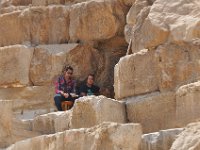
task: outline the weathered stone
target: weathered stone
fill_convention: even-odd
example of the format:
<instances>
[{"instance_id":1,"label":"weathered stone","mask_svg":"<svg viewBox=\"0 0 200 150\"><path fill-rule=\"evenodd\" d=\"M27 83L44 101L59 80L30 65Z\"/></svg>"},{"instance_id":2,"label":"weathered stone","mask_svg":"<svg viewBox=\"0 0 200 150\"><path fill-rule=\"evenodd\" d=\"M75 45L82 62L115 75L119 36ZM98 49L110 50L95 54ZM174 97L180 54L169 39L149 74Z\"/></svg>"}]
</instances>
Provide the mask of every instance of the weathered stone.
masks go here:
<instances>
[{"instance_id":1,"label":"weathered stone","mask_svg":"<svg viewBox=\"0 0 200 150\"><path fill-rule=\"evenodd\" d=\"M67 54L70 51L74 49L79 45L75 44L63 44L61 45L41 45L36 47L35 49L33 58L31 62L30 73L30 78L34 85L52 85L53 81L54 81L55 77L62 73L62 69L63 67L66 62L66 58Z\"/></svg>"},{"instance_id":2,"label":"weathered stone","mask_svg":"<svg viewBox=\"0 0 200 150\"><path fill-rule=\"evenodd\" d=\"M68 111L64 112L56 112L43 115L35 117L32 122L33 126L32 130L35 131L39 132L43 134L50 134L58 132L61 132L69 129L70 120L71 115L71 111Z\"/></svg>"},{"instance_id":3,"label":"weathered stone","mask_svg":"<svg viewBox=\"0 0 200 150\"><path fill-rule=\"evenodd\" d=\"M198 119L200 119L199 109L200 105L199 99L200 97L200 82L196 82L194 83L190 83L192 84L185 85L179 88L176 93L176 118L178 126L186 126L188 123L196 121Z\"/></svg>"},{"instance_id":4,"label":"weathered stone","mask_svg":"<svg viewBox=\"0 0 200 150\"><path fill-rule=\"evenodd\" d=\"M63 43L67 42L69 39L68 29L69 25L69 19L68 15L69 11L68 7L60 6L51 6L47 7L32 7L23 11L18 11L11 13L0 15L0 25L4 28L0 28L0 46L12 45L15 44L30 43L38 45L41 44L46 44ZM12 25L15 24L15 26Z\"/></svg>"},{"instance_id":5,"label":"weathered stone","mask_svg":"<svg viewBox=\"0 0 200 150\"><path fill-rule=\"evenodd\" d=\"M133 40L133 43L132 48L133 52L136 52L144 48L150 49L148 48L156 47L164 43L168 40L168 41L173 42L179 44L182 42L191 42L196 39L200 38L199 29L200 15L199 10L200 8L198 0L191 1L187 1L181 0L177 1L169 0L171 1L160 0L156 0L158 1L154 2L148 15L144 21L140 25L141 28L137 29L137 32L134 32L132 40ZM185 11L185 8L187 8L187 11Z\"/></svg>"},{"instance_id":6,"label":"weathered stone","mask_svg":"<svg viewBox=\"0 0 200 150\"><path fill-rule=\"evenodd\" d=\"M147 95L130 98L127 99L126 103L128 119L131 122L136 122L141 123L143 130L144 133L148 133L157 131L163 129L175 128L176 118L176 107L175 94L172 92L167 93L163 93L155 92L157 93L147 94Z\"/></svg>"},{"instance_id":7,"label":"weathered stone","mask_svg":"<svg viewBox=\"0 0 200 150\"><path fill-rule=\"evenodd\" d=\"M0 118L0 148L4 148L8 146L12 143L12 101L2 100L0 100L0 111L1 109Z\"/></svg>"},{"instance_id":8,"label":"weathered stone","mask_svg":"<svg viewBox=\"0 0 200 150\"><path fill-rule=\"evenodd\" d=\"M74 128L91 127L95 125L99 124L105 121L111 121L121 123L125 123L126 121L125 105L124 104L112 99L107 98L103 96L86 96L88 97L83 97L76 100L76 102L72 111L72 117L71 121L70 128ZM115 112L116 113L111 113L111 112Z\"/></svg>"},{"instance_id":9,"label":"weathered stone","mask_svg":"<svg viewBox=\"0 0 200 150\"><path fill-rule=\"evenodd\" d=\"M0 99L13 100L13 107L14 111L30 109L39 108L48 108L50 109L54 104L53 98L54 94L54 87L50 86L32 86L28 87L10 88L0 88Z\"/></svg>"},{"instance_id":10,"label":"weathered stone","mask_svg":"<svg viewBox=\"0 0 200 150\"><path fill-rule=\"evenodd\" d=\"M187 126L181 134L180 133L178 137L175 141L172 146L170 150L178 150L176 149L183 150L199 150L200 148L199 137L200 139L200 122L195 122L197 123L192 123Z\"/></svg>"},{"instance_id":11,"label":"weathered stone","mask_svg":"<svg viewBox=\"0 0 200 150\"><path fill-rule=\"evenodd\" d=\"M120 59L119 63L115 66L114 83L115 81L114 87L115 93L115 97L116 99L120 99L131 96L150 92L158 90L158 81L156 77L157 73L157 66L155 65L154 56L154 51L143 50L139 52L131 55L126 56Z\"/></svg>"},{"instance_id":12,"label":"weathered stone","mask_svg":"<svg viewBox=\"0 0 200 150\"><path fill-rule=\"evenodd\" d=\"M65 4L65 0L41 0L43 1L39 0L32 0L32 4L35 6L44 6L54 4L54 5L57 4Z\"/></svg>"},{"instance_id":13,"label":"weathered stone","mask_svg":"<svg viewBox=\"0 0 200 150\"><path fill-rule=\"evenodd\" d=\"M81 3L79 4L73 5L71 10L70 13L70 25L69 29L70 39L71 42L84 41L96 41L105 40L115 36L119 32L123 33L123 27L125 24L125 14L126 8L125 8L117 1L105 1L101 0L99 1L89 1L85 3ZM104 13L101 12L103 11Z\"/></svg>"},{"instance_id":14,"label":"weathered stone","mask_svg":"<svg viewBox=\"0 0 200 150\"><path fill-rule=\"evenodd\" d=\"M91 73L96 74L97 77L99 75L95 73L97 72L97 71L102 64L103 59L98 50L96 49L95 49L89 45L79 45L74 49L70 50L66 57L66 62L64 63L70 65L73 67L74 71L73 75L74 75L75 78L82 81L85 80L88 75L89 74ZM104 81L100 81L98 82L102 82Z\"/></svg>"},{"instance_id":15,"label":"weathered stone","mask_svg":"<svg viewBox=\"0 0 200 150\"><path fill-rule=\"evenodd\" d=\"M30 139L26 140L22 142L18 142L6 149L9 150L25 149L42 150L46 149L50 150L57 149L62 150L66 149L71 150L77 149L75 150L81 150L79 149L86 150L90 149L97 150L101 149L108 150L120 150L118 149L125 150L138 150L141 139L142 132L141 130L141 126L138 124L127 124L107 123L103 123L103 124L96 126L92 128L86 129L81 128L81 129L70 130L50 135L45 135Z\"/></svg>"},{"instance_id":16,"label":"weathered stone","mask_svg":"<svg viewBox=\"0 0 200 150\"><path fill-rule=\"evenodd\" d=\"M197 46L190 44L184 43L186 44L175 45L177 44L166 44L157 48L155 55L157 62L159 70L158 72L159 90L162 91L167 91L175 89L180 86L189 83L196 81L200 78L200 65L199 61L200 55L200 51L199 46Z\"/></svg>"},{"instance_id":17,"label":"weathered stone","mask_svg":"<svg viewBox=\"0 0 200 150\"><path fill-rule=\"evenodd\" d=\"M157 132L153 133L145 134L142 135L142 140L140 150L169 150L172 145L172 144L175 140L177 137L183 130L182 128L177 128L175 129L164 130Z\"/></svg>"},{"instance_id":18,"label":"weathered stone","mask_svg":"<svg viewBox=\"0 0 200 150\"><path fill-rule=\"evenodd\" d=\"M32 48L26 47L28 46L15 45L15 46L0 47L0 75L1 76L0 81L0 86L3 87L14 87L25 86L30 84L29 79L29 74L30 64L33 54L34 49Z\"/></svg>"},{"instance_id":19,"label":"weathered stone","mask_svg":"<svg viewBox=\"0 0 200 150\"><path fill-rule=\"evenodd\" d=\"M191 45L193 44L186 43L179 45L174 44L165 44L159 47L155 50L142 50L136 53L121 58L117 65L115 67L115 73L114 77L115 81L114 85L115 91L115 98L120 99L127 97L150 92L156 91L158 90L162 92L171 91L176 89L182 85L192 82L197 81L200 77L200 66L199 62L200 55L199 46Z\"/></svg>"},{"instance_id":20,"label":"weathered stone","mask_svg":"<svg viewBox=\"0 0 200 150\"><path fill-rule=\"evenodd\" d=\"M51 43L49 44L59 43L63 43L69 40L68 28L69 26L69 16L68 18L69 11L67 7L61 6L51 6L47 7L34 7L21 12L20 17L21 24L23 27L24 32L29 33L30 38L29 41L34 44L38 45L39 44L44 44Z\"/></svg>"}]
</instances>

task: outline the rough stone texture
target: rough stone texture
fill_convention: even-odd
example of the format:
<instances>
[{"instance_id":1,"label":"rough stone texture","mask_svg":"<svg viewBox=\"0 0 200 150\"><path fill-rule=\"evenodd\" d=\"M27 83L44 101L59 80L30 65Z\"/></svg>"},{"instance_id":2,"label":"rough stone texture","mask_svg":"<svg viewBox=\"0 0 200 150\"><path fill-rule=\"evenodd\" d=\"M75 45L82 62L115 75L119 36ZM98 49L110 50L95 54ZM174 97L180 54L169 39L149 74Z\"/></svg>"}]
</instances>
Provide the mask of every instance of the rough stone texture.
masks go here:
<instances>
[{"instance_id":1,"label":"rough stone texture","mask_svg":"<svg viewBox=\"0 0 200 150\"><path fill-rule=\"evenodd\" d=\"M196 82L194 83L190 83L192 84L185 85L179 88L176 93L176 114L177 122L179 126L184 126L191 122L193 122L200 118L199 111L200 104L199 99L200 95L199 90L200 92L200 82Z\"/></svg>"},{"instance_id":2,"label":"rough stone texture","mask_svg":"<svg viewBox=\"0 0 200 150\"><path fill-rule=\"evenodd\" d=\"M86 79L88 75L88 74L92 73L96 75L96 77L100 75L96 73L102 65L103 57L102 57L97 49L95 49L89 45L78 45L76 48L71 50L66 56L66 60L65 64L69 64L70 65L74 68L74 72L73 74L75 78L82 81ZM99 81L99 83L106 82L104 81ZM105 66L108 64L104 65Z\"/></svg>"},{"instance_id":3,"label":"rough stone texture","mask_svg":"<svg viewBox=\"0 0 200 150\"><path fill-rule=\"evenodd\" d=\"M71 116L71 111L66 111L64 112L56 112L43 115L37 117L33 119L32 124L32 130L35 131L39 132L43 134L50 134L58 132L61 132L69 129L69 127Z\"/></svg>"},{"instance_id":4,"label":"rough stone texture","mask_svg":"<svg viewBox=\"0 0 200 150\"><path fill-rule=\"evenodd\" d=\"M86 97L82 97L77 100L74 106L72 113L72 117L71 121L70 128L92 127L93 126L101 123L105 121L109 121L121 123L125 123L126 121L125 105L124 104L112 99L107 98L103 96L88 96ZM111 112L115 112L116 113L111 113Z\"/></svg>"},{"instance_id":5,"label":"rough stone texture","mask_svg":"<svg viewBox=\"0 0 200 150\"><path fill-rule=\"evenodd\" d=\"M71 10L70 13L70 25L69 29L70 41L74 42L81 41L96 41L108 39L115 36L118 33L123 33L123 27L125 24L125 17L126 7L123 7L119 2L114 0L112 1L105 1L101 0L99 1L89 1L85 3L81 3L79 4L73 5ZM101 12L103 11L104 13Z\"/></svg>"},{"instance_id":6,"label":"rough stone texture","mask_svg":"<svg viewBox=\"0 0 200 150\"><path fill-rule=\"evenodd\" d=\"M51 6L47 7L32 7L23 11L18 11L1 15L0 16L0 26L2 26L5 28L0 28L0 46L11 45L15 44L30 43L38 45L38 44L53 43L63 43L69 40L68 28L69 24L68 11L68 7L60 6ZM15 24L15 26L12 25Z\"/></svg>"},{"instance_id":7,"label":"rough stone texture","mask_svg":"<svg viewBox=\"0 0 200 150\"><path fill-rule=\"evenodd\" d=\"M34 7L21 12L20 16L21 26L23 27L23 31L27 33L29 37L25 40L31 41L30 42L37 45L39 44L52 43L52 44L57 43L63 43L67 41L68 41L69 37L68 31L69 23L69 18L68 16L69 12L68 7L60 6L51 6L47 7Z\"/></svg>"},{"instance_id":8,"label":"rough stone texture","mask_svg":"<svg viewBox=\"0 0 200 150\"><path fill-rule=\"evenodd\" d=\"M1 109L0 118L0 148L3 148L9 146L12 142L12 101L2 100L0 100L0 111Z\"/></svg>"},{"instance_id":9,"label":"rough stone texture","mask_svg":"<svg viewBox=\"0 0 200 150\"><path fill-rule=\"evenodd\" d=\"M127 43L129 43L129 41L134 39L135 40L137 39L132 36L137 36L137 30L139 30L140 29L142 24L143 24L144 20L147 16L149 12L149 1L145 0L136 0L134 4L133 4L129 10L129 12L127 14L126 19L126 23L127 23L124 30L125 36L125 40L126 38Z\"/></svg>"},{"instance_id":10,"label":"rough stone texture","mask_svg":"<svg viewBox=\"0 0 200 150\"><path fill-rule=\"evenodd\" d=\"M13 107L14 111L17 111L27 109L44 108L51 108L54 102L53 101L54 91L54 87L50 86L32 86L28 87L10 88L0 88L0 99L13 100Z\"/></svg>"},{"instance_id":11,"label":"rough stone texture","mask_svg":"<svg viewBox=\"0 0 200 150\"><path fill-rule=\"evenodd\" d=\"M163 130L158 132L147 134L143 134L142 136L142 140L140 150L169 150L172 145L172 144L175 140L177 137L183 130L182 128L177 128L175 129Z\"/></svg>"},{"instance_id":12,"label":"rough stone texture","mask_svg":"<svg viewBox=\"0 0 200 150\"><path fill-rule=\"evenodd\" d=\"M75 44L63 44L61 45L41 45L36 47L35 49L33 58L31 62L30 73L30 78L34 85L52 85L53 81L58 74L61 74L62 70L63 67L66 61L66 56L68 52L76 48L79 45Z\"/></svg>"},{"instance_id":13,"label":"rough stone texture","mask_svg":"<svg viewBox=\"0 0 200 150\"><path fill-rule=\"evenodd\" d=\"M117 99L121 99L127 97L144 93L146 93L158 90L158 81L156 77L157 73L157 70L154 59L154 51L143 50L139 52L131 55L126 56L120 59L119 63L115 66L114 82L115 98Z\"/></svg>"},{"instance_id":14,"label":"rough stone texture","mask_svg":"<svg viewBox=\"0 0 200 150\"><path fill-rule=\"evenodd\" d=\"M164 43L168 40L168 41L173 42L179 44L182 42L191 42L200 38L199 30L200 12L199 14L200 5L198 0L190 1L181 0L177 1L169 0L171 1L160 0L156 0L158 1L154 2L147 17L143 19L140 24L140 28L134 29L134 31L132 37L133 44L132 45L132 52L136 52L144 48L150 48L158 46ZM185 11L185 8L187 8L187 11Z\"/></svg>"},{"instance_id":15,"label":"rough stone texture","mask_svg":"<svg viewBox=\"0 0 200 150\"><path fill-rule=\"evenodd\" d=\"M148 133L158 131L164 129L174 128L175 126L176 120L176 107L175 94L172 92L167 93L163 93L155 92L157 93L147 94L147 95L130 98L127 99L126 103L128 120L131 122L137 122L142 124L143 130L144 133Z\"/></svg>"},{"instance_id":16,"label":"rough stone texture","mask_svg":"<svg viewBox=\"0 0 200 150\"><path fill-rule=\"evenodd\" d=\"M171 91L176 89L182 85L197 81L200 77L200 63L199 65L200 51L199 46L185 43L178 45L170 43L158 47L157 49L151 50L142 50L136 53L121 58L117 65L115 67L115 74L114 76L115 82L114 86L115 90L115 98L120 99L127 97L150 92L156 91L158 90L162 92Z\"/></svg>"},{"instance_id":17,"label":"rough stone texture","mask_svg":"<svg viewBox=\"0 0 200 150\"><path fill-rule=\"evenodd\" d=\"M87 149L97 150L101 149L108 150L133 150L131 149L137 150L139 149L139 145L141 141L141 134L142 136L141 126L138 124L127 124L107 123L103 123L103 124L87 129L83 129L70 130L50 135L46 135L30 139L20 142L19 142L14 145L10 146L7 150L29 149L38 150L42 150L46 149L50 150L57 149L62 150L66 149L71 150L77 149L75 150L89 150Z\"/></svg>"},{"instance_id":18,"label":"rough stone texture","mask_svg":"<svg viewBox=\"0 0 200 150\"><path fill-rule=\"evenodd\" d=\"M1 75L0 82L0 86L3 87L14 87L25 86L30 84L29 79L29 70L31 61L33 54L33 48L30 48L26 46L14 45L16 46L12 46L2 47L0 49L0 77Z\"/></svg>"},{"instance_id":19,"label":"rough stone texture","mask_svg":"<svg viewBox=\"0 0 200 150\"><path fill-rule=\"evenodd\" d=\"M200 139L200 122L195 122L197 123L192 123L187 126L181 134L180 133L178 137L175 141L172 146L170 150L178 150L176 149L183 150L199 150L200 148L199 137Z\"/></svg>"},{"instance_id":20,"label":"rough stone texture","mask_svg":"<svg viewBox=\"0 0 200 150\"><path fill-rule=\"evenodd\" d=\"M197 46L190 44L185 43L183 44L178 44L180 45L172 44L166 44L162 46L158 47L155 53L155 57L156 57L159 70L158 74L159 78L159 90L162 91L166 91L175 89L180 86L186 84L196 81L200 78L200 65L199 61L200 55L200 50L199 46Z\"/></svg>"}]
</instances>

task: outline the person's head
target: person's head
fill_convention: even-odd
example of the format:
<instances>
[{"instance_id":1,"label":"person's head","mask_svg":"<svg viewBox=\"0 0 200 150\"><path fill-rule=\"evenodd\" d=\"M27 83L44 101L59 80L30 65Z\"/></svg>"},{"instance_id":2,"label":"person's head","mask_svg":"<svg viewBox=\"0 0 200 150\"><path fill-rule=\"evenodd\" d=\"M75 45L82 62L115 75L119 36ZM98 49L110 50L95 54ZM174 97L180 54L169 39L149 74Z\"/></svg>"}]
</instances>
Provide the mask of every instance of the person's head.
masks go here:
<instances>
[{"instance_id":1,"label":"person's head","mask_svg":"<svg viewBox=\"0 0 200 150\"><path fill-rule=\"evenodd\" d=\"M65 66L63 70L64 76L66 79L70 79L72 76L73 72L73 68L70 66Z\"/></svg>"},{"instance_id":2,"label":"person's head","mask_svg":"<svg viewBox=\"0 0 200 150\"><path fill-rule=\"evenodd\" d=\"M93 85L94 83L94 74L89 74L87 78L87 84L89 85Z\"/></svg>"}]
</instances>

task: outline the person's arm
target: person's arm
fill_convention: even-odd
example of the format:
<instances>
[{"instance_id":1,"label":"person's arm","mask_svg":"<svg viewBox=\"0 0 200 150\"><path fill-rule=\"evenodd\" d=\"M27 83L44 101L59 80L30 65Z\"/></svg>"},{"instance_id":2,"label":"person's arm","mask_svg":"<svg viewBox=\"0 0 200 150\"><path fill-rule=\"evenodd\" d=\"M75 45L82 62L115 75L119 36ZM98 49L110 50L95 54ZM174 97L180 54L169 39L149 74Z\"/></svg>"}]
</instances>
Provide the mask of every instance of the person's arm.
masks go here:
<instances>
[{"instance_id":1,"label":"person's arm","mask_svg":"<svg viewBox=\"0 0 200 150\"><path fill-rule=\"evenodd\" d=\"M61 90L60 79L59 77L55 83L55 92L56 94L60 94L63 95L64 91Z\"/></svg>"}]
</instances>

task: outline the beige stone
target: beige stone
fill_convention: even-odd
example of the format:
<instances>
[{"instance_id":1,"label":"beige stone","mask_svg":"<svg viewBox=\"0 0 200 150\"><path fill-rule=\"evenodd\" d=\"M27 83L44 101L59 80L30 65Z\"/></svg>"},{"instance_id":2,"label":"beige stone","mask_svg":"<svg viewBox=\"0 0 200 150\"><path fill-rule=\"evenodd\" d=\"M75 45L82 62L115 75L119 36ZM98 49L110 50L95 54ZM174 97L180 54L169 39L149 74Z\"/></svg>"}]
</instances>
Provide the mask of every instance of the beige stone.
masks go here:
<instances>
[{"instance_id":1,"label":"beige stone","mask_svg":"<svg viewBox=\"0 0 200 150\"><path fill-rule=\"evenodd\" d=\"M172 145L172 144L175 140L177 137L183 130L182 128L176 128L174 129L162 130L158 132L153 133L145 134L142 135L142 140L140 149L143 150L169 150Z\"/></svg>"},{"instance_id":2,"label":"beige stone","mask_svg":"<svg viewBox=\"0 0 200 150\"><path fill-rule=\"evenodd\" d=\"M144 134L145 133L155 132L164 129L175 128L176 118L176 106L175 95L173 92L165 93L161 93L157 92L155 93L148 94L141 96L134 97L132 98L128 98L126 102L128 120L131 122L136 122L141 123L143 130Z\"/></svg>"},{"instance_id":3,"label":"beige stone","mask_svg":"<svg viewBox=\"0 0 200 150\"><path fill-rule=\"evenodd\" d=\"M199 137L200 139L200 123L198 122L194 123L192 123L188 125L187 126L184 130L178 137L173 144L170 150L178 150L176 149L183 150L199 150L200 148Z\"/></svg>"},{"instance_id":4,"label":"beige stone","mask_svg":"<svg viewBox=\"0 0 200 150\"><path fill-rule=\"evenodd\" d=\"M54 82L55 77L62 73L62 69L63 67L66 62L66 57L69 52L74 49L79 45L77 44L65 44L57 45L59 44L55 45L40 45L35 48L34 55L32 61L31 60L30 75L31 81L32 81L34 85L53 85L53 80Z\"/></svg>"},{"instance_id":5,"label":"beige stone","mask_svg":"<svg viewBox=\"0 0 200 150\"><path fill-rule=\"evenodd\" d=\"M79 44L75 49L70 50L66 57L66 62L64 63L70 65L73 67L74 71L73 76L77 79L82 81L85 80L88 75L89 74L91 73L96 74L97 77L99 75L95 73L97 72L97 71L102 64L103 59L98 50L94 48L89 45L83 45ZM102 82L104 81L100 81L98 82Z\"/></svg>"},{"instance_id":6,"label":"beige stone","mask_svg":"<svg viewBox=\"0 0 200 150\"><path fill-rule=\"evenodd\" d=\"M41 107L47 108L51 108L54 103L53 99L54 93L54 87L50 86L32 86L28 87L10 88L0 88L0 99L13 100L13 107L14 111L22 110L26 109L43 108Z\"/></svg>"},{"instance_id":7,"label":"beige stone","mask_svg":"<svg viewBox=\"0 0 200 150\"><path fill-rule=\"evenodd\" d=\"M16 11L11 13L0 15L0 27L1 25L0 32L0 46L4 46L17 44L22 43L26 41L30 40L30 36L29 38L28 35L30 33L25 32L20 21L19 14L20 16L20 11ZM14 25L16 26L13 26Z\"/></svg>"},{"instance_id":8,"label":"beige stone","mask_svg":"<svg viewBox=\"0 0 200 150\"><path fill-rule=\"evenodd\" d=\"M103 96L89 96L85 97L82 97L77 100L73 108L72 113L72 117L71 121L70 128L74 128L91 127L95 125L99 124L105 121L109 121L121 123L125 123L126 121L125 105L124 104L112 99L107 98ZM111 113L111 112L115 112L116 113Z\"/></svg>"},{"instance_id":9,"label":"beige stone","mask_svg":"<svg viewBox=\"0 0 200 150\"><path fill-rule=\"evenodd\" d=\"M139 145L141 140L142 131L141 130L141 126L138 124L126 124L108 123L104 123L99 125L92 128L86 129L82 128L80 129L70 130L50 135L45 135L34 138L19 142L18 142L6 149L8 150L27 149L39 150L43 150L47 149L50 150L57 149L62 150L66 149L71 150L77 149L75 150L81 150L79 149L86 150L90 149L97 150L101 149L108 150L133 150L131 149L137 150L139 149Z\"/></svg>"},{"instance_id":10,"label":"beige stone","mask_svg":"<svg viewBox=\"0 0 200 150\"><path fill-rule=\"evenodd\" d=\"M57 4L65 4L65 0L32 0L32 4L35 6L44 6L54 4L54 5Z\"/></svg>"},{"instance_id":11,"label":"beige stone","mask_svg":"<svg viewBox=\"0 0 200 150\"><path fill-rule=\"evenodd\" d=\"M1 77L0 82L0 86L3 87L12 87L25 86L30 84L29 78L29 74L30 64L33 54L34 49L26 46L16 45L12 46L2 47L0 49L0 75Z\"/></svg>"},{"instance_id":12,"label":"beige stone","mask_svg":"<svg viewBox=\"0 0 200 150\"><path fill-rule=\"evenodd\" d=\"M0 29L1 34L0 37L0 46L3 46L16 44L31 43L35 45L44 44L66 43L69 39L69 31L68 33L69 25L69 19L68 15L69 13L69 9L68 7L60 6L50 6L48 7L30 7L29 9L21 10L14 12L1 15L0 16L0 26L4 27ZM15 24L15 26L12 25Z\"/></svg>"},{"instance_id":13,"label":"beige stone","mask_svg":"<svg viewBox=\"0 0 200 150\"><path fill-rule=\"evenodd\" d=\"M130 55L121 58L117 65L115 67L114 82L115 97L116 99L120 99L131 96L150 92L158 90L158 81L156 76L157 74L157 66L155 65L154 56L154 51L142 50L140 52Z\"/></svg>"},{"instance_id":14,"label":"beige stone","mask_svg":"<svg viewBox=\"0 0 200 150\"><path fill-rule=\"evenodd\" d=\"M126 97L142 94L159 90L159 91L163 92L170 91L174 90L183 85L188 83L197 81L200 76L199 52L199 47L192 44L186 43L178 45L170 43L171 44L165 44L160 46L156 49L150 50L142 50L138 52L121 58L117 65L115 67L114 79L115 99L122 99Z\"/></svg>"},{"instance_id":15,"label":"beige stone","mask_svg":"<svg viewBox=\"0 0 200 150\"><path fill-rule=\"evenodd\" d=\"M158 46L166 42L167 41L174 42L178 44L182 42L190 42L194 40L199 38L199 21L200 15L199 10L200 6L198 0L191 1L187 1L181 0L177 1L169 0L171 1L160 0L156 0L151 7L150 11L148 15L144 21L140 23L140 28L137 28L134 32L133 36L132 37L133 43L132 48L133 52L136 52L144 48L150 48ZM187 8L187 11L185 11L185 8Z\"/></svg>"},{"instance_id":16,"label":"beige stone","mask_svg":"<svg viewBox=\"0 0 200 150\"><path fill-rule=\"evenodd\" d=\"M123 32L123 27L125 24L125 14L126 8L125 8L117 1L105 1L102 0L98 1L89 1L85 3L83 3L77 4L72 6L70 13L70 25L69 30L70 40L71 42L84 41L96 41L105 40L115 36L118 32ZM101 12L103 11L104 13Z\"/></svg>"},{"instance_id":17,"label":"beige stone","mask_svg":"<svg viewBox=\"0 0 200 150\"><path fill-rule=\"evenodd\" d=\"M200 119L199 110L200 104L199 99L200 95L199 90L200 92L200 82L196 82L194 83L188 84L181 87L177 90L176 95L176 114L177 122L179 126L186 126L188 123L193 122L199 119Z\"/></svg>"},{"instance_id":18,"label":"beige stone","mask_svg":"<svg viewBox=\"0 0 200 150\"><path fill-rule=\"evenodd\" d=\"M1 6L4 7L8 7L12 5L17 6L24 6L28 5L32 3L32 0L1 0L0 3Z\"/></svg>"},{"instance_id":19,"label":"beige stone","mask_svg":"<svg viewBox=\"0 0 200 150\"><path fill-rule=\"evenodd\" d=\"M2 100L0 100L0 111L1 109L0 118L0 148L4 148L8 146L12 143L12 101Z\"/></svg>"},{"instance_id":20,"label":"beige stone","mask_svg":"<svg viewBox=\"0 0 200 150\"><path fill-rule=\"evenodd\" d=\"M32 122L32 130L35 131L39 132L43 134L52 134L58 132L62 132L69 129L69 127L71 116L71 111L67 111L63 112L55 112L42 115L35 117Z\"/></svg>"},{"instance_id":21,"label":"beige stone","mask_svg":"<svg viewBox=\"0 0 200 150\"><path fill-rule=\"evenodd\" d=\"M190 83L198 80L200 76L200 72L199 53L200 55L199 47L191 44L185 44L187 43L179 45L173 44L166 44L157 48L155 55L157 62L159 70L158 72L159 80L158 78L159 84L159 90L162 91L166 91L175 89L181 86L182 85Z\"/></svg>"},{"instance_id":22,"label":"beige stone","mask_svg":"<svg viewBox=\"0 0 200 150\"><path fill-rule=\"evenodd\" d=\"M29 33L30 38L30 42L37 45L40 44L45 44L49 43L52 44L59 43L63 43L69 40L68 28L69 26L69 18L68 16L69 12L68 7L60 6L51 6L47 7L33 7L24 11L21 12L20 16L20 20L23 27L24 32Z\"/></svg>"}]
</instances>

